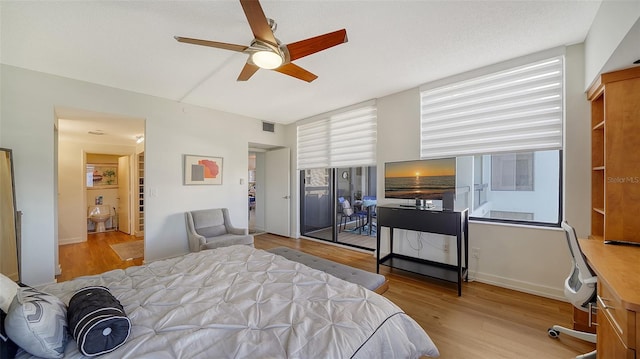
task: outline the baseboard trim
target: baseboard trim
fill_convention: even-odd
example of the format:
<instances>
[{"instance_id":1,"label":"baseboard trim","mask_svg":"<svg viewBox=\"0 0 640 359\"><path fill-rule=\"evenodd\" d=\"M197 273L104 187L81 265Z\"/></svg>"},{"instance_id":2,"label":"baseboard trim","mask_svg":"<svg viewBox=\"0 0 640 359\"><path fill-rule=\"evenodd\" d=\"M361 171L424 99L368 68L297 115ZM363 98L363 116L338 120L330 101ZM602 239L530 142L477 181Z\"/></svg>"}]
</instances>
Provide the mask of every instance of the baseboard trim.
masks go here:
<instances>
[{"instance_id":1,"label":"baseboard trim","mask_svg":"<svg viewBox=\"0 0 640 359\"><path fill-rule=\"evenodd\" d=\"M59 239L58 244L59 245L72 244L77 243L86 242L86 237L72 237L70 238L65 238Z\"/></svg>"},{"instance_id":2,"label":"baseboard trim","mask_svg":"<svg viewBox=\"0 0 640 359\"><path fill-rule=\"evenodd\" d=\"M567 300L562 289L541 285L534 283L503 277L482 273L475 273L474 280L483 283L505 288L556 300L567 302Z\"/></svg>"}]
</instances>

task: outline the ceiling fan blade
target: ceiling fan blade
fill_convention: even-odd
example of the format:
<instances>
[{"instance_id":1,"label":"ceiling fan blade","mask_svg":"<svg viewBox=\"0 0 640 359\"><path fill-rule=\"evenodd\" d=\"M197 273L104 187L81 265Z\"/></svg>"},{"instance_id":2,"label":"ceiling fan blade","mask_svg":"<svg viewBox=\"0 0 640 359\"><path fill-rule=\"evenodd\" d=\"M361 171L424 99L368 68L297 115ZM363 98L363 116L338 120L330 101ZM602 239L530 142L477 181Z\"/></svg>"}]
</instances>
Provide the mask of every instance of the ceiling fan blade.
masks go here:
<instances>
[{"instance_id":1,"label":"ceiling fan blade","mask_svg":"<svg viewBox=\"0 0 640 359\"><path fill-rule=\"evenodd\" d=\"M247 46L232 44L225 43L198 39L175 36L175 39L180 42L198 45L211 47L224 49L233 51L242 52L248 48Z\"/></svg>"},{"instance_id":2,"label":"ceiling fan blade","mask_svg":"<svg viewBox=\"0 0 640 359\"><path fill-rule=\"evenodd\" d=\"M337 31L314 37L288 44L286 46L289 52L290 57L290 61L292 61L309 55L329 48L346 42L348 41L345 28Z\"/></svg>"},{"instance_id":3,"label":"ceiling fan blade","mask_svg":"<svg viewBox=\"0 0 640 359\"><path fill-rule=\"evenodd\" d=\"M261 40L265 41L277 46L277 42L266 17L258 0L239 0L242 6L246 16L255 38Z\"/></svg>"},{"instance_id":4,"label":"ceiling fan blade","mask_svg":"<svg viewBox=\"0 0 640 359\"><path fill-rule=\"evenodd\" d=\"M294 77L307 82L311 82L317 78L318 76L292 63L288 63L277 68L273 70L293 77Z\"/></svg>"},{"instance_id":5,"label":"ceiling fan blade","mask_svg":"<svg viewBox=\"0 0 640 359\"><path fill-rule=\"evenodd\" d=\"M240 74L237 79L237 81L247 81L259 68L259 67L249 62L247 62L244 66Z\"/></svg>"}]
</instances>

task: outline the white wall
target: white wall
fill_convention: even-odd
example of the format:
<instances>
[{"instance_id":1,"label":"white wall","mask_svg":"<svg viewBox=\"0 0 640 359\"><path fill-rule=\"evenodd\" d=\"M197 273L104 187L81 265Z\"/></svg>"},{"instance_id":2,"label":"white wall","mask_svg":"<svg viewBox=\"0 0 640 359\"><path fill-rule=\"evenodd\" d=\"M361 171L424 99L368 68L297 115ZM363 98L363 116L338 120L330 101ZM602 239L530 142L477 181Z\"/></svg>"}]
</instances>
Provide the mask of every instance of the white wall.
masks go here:
<instances>
[{"instance_id":1,"label":"white wall","mask_svg":"<svg viewBox=\"0 0 640 359\"><path fill-rule=\"evenodd\" d=\"M585 60L584 89L588 88L600 73L619 69L621 64L617 63L612 67L606 66L608 62L614 53L624 51L620 46L622 41L627 35L634 24L637 24L640 18L640 1L623 1L603 0L585 40ZM639 54L637 53L638 43L630 42L625 44L625 46L632 49L631 57L623 61L627 63L622 67L630 67Z\"/></svg>"},{"instance_id":2,"label":"white wall","mask_svg":"<svg viewBox=\"0 0 640 359\"><path fill-rule=\"evenodd\" d=\"M483 282L559 299L563 298L563 282L570 268L569 254L563 232L556 228L529 227L471 222L470 227L470 247L479 249L479 259L470 258L471 277ZM584 59L582 45L575 45L566 49L566 149L564 155L566 178L564 210L566 216L576 228L579 234L583 236L589 234L589 198L590 194L589 171L590 152L589 148L589 105L583 90ZM419 103L419 89L415 88L403 92L377 99L378 115L377 164L379 169L384 167L384 162L419 159ZM451 251L446 254L443 250L445 237L436 235L422 235L423 244L419 254L421 258L452 262L454 253L452 237L449 237ZM418 255L417 234L409 231L397 231L396 249L406 254ZM378 171L378 193L384 193L383 171ZM381 234L385 242L389 232L384 228ZM379 194L379 204L390 203Z\"/></svg>"},{"instance_id":3,"label":"white wall","mask_svg":"<svg viewBox=\"0 0 640 359\"><path fill-rule=\"evenodd\" d=\"M255 214L255 231L264 231L266 227L265 218L265 194L266 186L265 163L265 153L261 152L256 152L256 167L255 171L256 181L256 207L254 212Z\"/></svg>"},{"instance_id":4,"label":"white wall","mask_svg":"<svg viewBox=\"0 0 640 359\"><path fill-rule=\"evenodd\" d=\"M145 139L145 257L147 261L179 255L188 252L184 216L186 210L216 207L229 207L234 225L246 227L248 223L246 183L248 163L248 142L279 146L286 145L284 126L276 125L275 133L263 132L261 121L233 114L178 103L173 101L2 65L1 85L2 89L1 110L2 131L0 138L1 146L13 149L15 163L17 209L24 211L22 233L22 277L24 282L33 286L54 281L56 242L55 238L56 220L54 165L54 107L61 106L146 119ZM218 186L183 186L182 159L183 154L209 155L223 157L223 184Z\"/></svg>"},{"instance_id":5,"label":"white wall","mask_svg":"<svg viewBox=\"0 0 640 359\"><path fill-rule=\"evenodd\" d=\"M299 226L300 220L300 187L299 174L297 170L297 153L296 149L297 143L297 128L295 123L285 126L284 130L286 141L285 145L291 149L290 154L291 171L290 172L290 196L291 200L290 205L290 234L295 238L300 238L300 230Z\"/></svg>"},{"instance_id":6,"label":"white wall","mask_svg":"<svg viewBox=\"0 0 640 359\"><path fill-rule=\"evenodd\" d=\"M586 238L591 232L591 124L590 105L586 99L586 95L581 89L584 78L584 44L567 47L566 52L565 75L566 86L565 95L565 106L566 120L564 124L563 179L563 197L564 209L563 218L569 222L575 229L579 237Z\"/></svg>"}]
</instances>

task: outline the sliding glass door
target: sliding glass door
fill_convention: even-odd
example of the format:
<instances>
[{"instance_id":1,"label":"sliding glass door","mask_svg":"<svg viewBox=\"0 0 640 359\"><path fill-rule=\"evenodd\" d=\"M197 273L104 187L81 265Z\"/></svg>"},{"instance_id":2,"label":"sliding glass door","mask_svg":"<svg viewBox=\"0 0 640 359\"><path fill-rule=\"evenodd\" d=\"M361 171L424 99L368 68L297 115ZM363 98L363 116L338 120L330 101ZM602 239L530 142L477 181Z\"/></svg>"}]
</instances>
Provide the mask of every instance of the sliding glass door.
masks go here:
<instances>
[{"instance_id":1,"label":"sliding glass door","mask_svg":"<svg viewBox=\"0 0 640 359\"><path fill-rule=\"evenodd\" d=\"M301 234L310 237L331 241L335 241L333 232L334 224L334 218L333 183L333 169L308 169L300 171L301 195Z\"/></svg>"},{"instance_id":2,"label":"sliding glass door","mask_svg":"<svg viewBox=\"0 0 640 359\"><path fill-rule=\"evenodd\" d=\"M348 167L328 169L308 169L300 172L301 194L301 234L305 236L366 249L375 249L376 227L376 167Z\"/></svg>"}]
</instances>

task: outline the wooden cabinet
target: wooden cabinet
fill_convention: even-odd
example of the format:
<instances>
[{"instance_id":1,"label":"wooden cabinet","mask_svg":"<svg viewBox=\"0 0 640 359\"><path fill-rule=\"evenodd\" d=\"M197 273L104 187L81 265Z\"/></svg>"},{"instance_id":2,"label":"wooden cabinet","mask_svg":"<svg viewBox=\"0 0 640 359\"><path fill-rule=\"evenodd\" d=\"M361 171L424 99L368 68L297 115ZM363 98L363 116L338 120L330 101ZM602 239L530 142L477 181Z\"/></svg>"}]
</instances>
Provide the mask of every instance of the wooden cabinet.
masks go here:
<instances>
[{"instance_id":1,"label":"wooden cabinet","mask_svg":"<svg viewBox=\"0 0 640 359\"><path fill-rule=\"evenodd\" d=\"M597 310L592 309L591 318L589 318L589 313L585 311L579 309L574 306L573 309L573 329L584 332L592 333L596 334L597 322L598 324L597 315Z\"/></svg>"},{"instance_id":2,"label":"wooden cabinet","mask_svg":"<svg viewBox=\"0 0 640 359\"><path fill-rule=\"evenodd\" d=\"M637 272L640 255L640 246L634 245L618 245L606 244L602 241L593 239L580 239L580 246L586 258L588 263L595 272L598 278L597 358L602 359L631 359L640 358L637 354L640 344L640 289L640 277Z\"/></svg>"},{"instance_id":3,"label":"wooden cabinet","mask_svg":"<svg viewBox=\"0 0 640 359\"><path fill-rule=\"evenodd\" d=\"M591 102L591 118L592 170L591 179L592 187L591 236L597 240L640 243L640 222L637 218L640 208L640 66L628 69L601 75L599 81L588 91L588 98Z\"/></svg>"},{"instance_id":4,"label":"wooden cabinet","mask_svg":"<svg viewBox=\"0 0 640 359\"><path fill-rule=\"evenodd\" d=\"M640 341L640 277L637 271L640 257L640 247L636 245L613 245L604 243L617 242L640 243L640 220L636 217L640 210L640 66L601 75L598 82L588 91L588 98L591 102L591 183L592 187L591 224L591 240L579 240L582 250L598 277L597 356L606 359L635 359Z\"/></svg>"},{"instance_id":5,"label":"wooden cabinet","mask_svg":"<svg viewBox=\"0 0 640 359\"><path fill-rule=\"evenodd\" d=\"M598 328L597 351L597 357L600 358L623 359L635 359L635 351L628 348L618 336L610 317L602 314Z\"/></svg>"},{"instance_id":6,"label":"wooden cabinet","mask_svg":"<svg viewBox=\"0 0 640 359\"><path fill-rule=\"evenodd\" d=\"M636 335L636 312L626 308L619 297L615 294L611 287L604 281L600 279L598 290L598 310L600 314L600 319L598 323L598 329L597 350L599 358L619 358L632 359L636 358L635 352L638 342Z\"/></svg>"}]
</instances>

